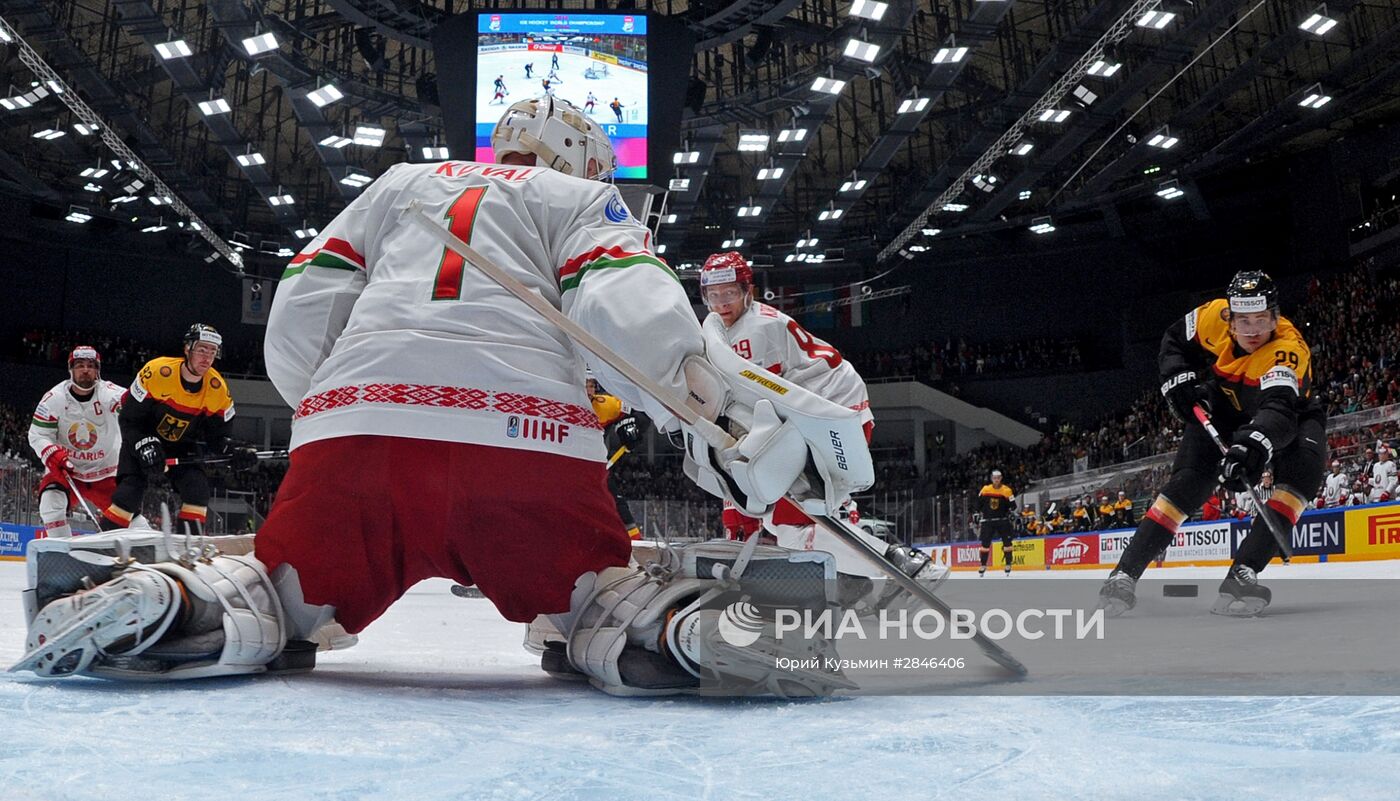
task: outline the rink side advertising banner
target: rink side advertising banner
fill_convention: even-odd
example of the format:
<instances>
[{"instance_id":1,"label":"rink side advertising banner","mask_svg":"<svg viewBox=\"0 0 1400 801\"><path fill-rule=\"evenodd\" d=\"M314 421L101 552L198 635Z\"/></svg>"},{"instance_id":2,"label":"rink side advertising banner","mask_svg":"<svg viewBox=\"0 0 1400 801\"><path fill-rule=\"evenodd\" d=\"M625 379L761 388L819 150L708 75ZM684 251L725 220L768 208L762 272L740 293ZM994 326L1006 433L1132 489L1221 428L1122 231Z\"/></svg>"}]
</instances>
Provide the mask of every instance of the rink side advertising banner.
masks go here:
<instances>
[{"instance_id":1,"label":"rink side advertising banner","mask_svg":"<svg viewBox=\"0 0 1400 801\"><path fill-rule=\"evenodd\" d=\"M1137 585L1138 606L1120 618L1108 618L1097 606L1101 578L1032 574L951 580L938 587L936 595L951 607L951 615L933 610L877 578L861 596L840 581L825 591L813 588L811 603L794 602L790 594L780 602L766 601L762 582L752 583L712 604L721 611L718 650L730 660L747 659L820 678L824 671L843 694L1299 695L1393 694L1400 690L1400 580L1303 579L1260 575L1273 592L1273 602L1259 618L1240 618L1211 614L1222 575L1206 580L1146 578ZM974 630L986 636L1029 668L1029 676L1017 679L987 657L972 639Z\"/></svg>"}]
</instances>

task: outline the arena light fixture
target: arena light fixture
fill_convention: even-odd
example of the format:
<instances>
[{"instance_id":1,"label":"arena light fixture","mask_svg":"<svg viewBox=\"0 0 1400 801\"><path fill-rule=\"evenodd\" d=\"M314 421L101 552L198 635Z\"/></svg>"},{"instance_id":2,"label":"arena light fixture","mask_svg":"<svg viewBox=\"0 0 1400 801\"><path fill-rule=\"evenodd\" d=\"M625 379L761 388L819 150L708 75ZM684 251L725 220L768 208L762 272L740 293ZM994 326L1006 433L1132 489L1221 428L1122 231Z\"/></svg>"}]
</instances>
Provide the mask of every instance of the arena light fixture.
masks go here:
<instances>
[{"instance_id":1,"label":"arena light fixture","mask_svg":"<svg viewBox=\"0 0 1400 801\"><path fill-rule=\"evenodd\" d=\"M1303 91L1303 97L1298 104L1300 106L1313 109L1320 109L1332 100L1333 98L1325 93L1320 84L1314 84Z\"/></svg>"},{"instance_id":2,"label":"arena light fixture","mask_svg":"<svg viewBox=\"0 0 1400 801\"><path fill-rule=\"evenodd\" d=\"M1147 141L1148 146L1166 150L1173 148L1179 143L1179 138L1173 136L1167 126L1163 126L1152 134Z\"/></svg>"},{"instance_id":3,"label":"arena light fixture","mask_svg":"<svg viewBox=\"0 0 1400 801\"><path fill-rule=\"evenodd\" d=\"M912 97L902 101L897 112L900 114L923 112L929 104L929 99L925 97Z\"/></svg>"},{"instance_id":4,"label":"arena light fixture","mask_svg":"<svg viewBox=\"0 0 1400 801\"><path fill-rule=\"evenodd\" d=\"M951 202L945 204L943 207L943 211L956 213L960 213L965 211L969 208L968 204L957 202Z\"/></svg>"},{"instance_id":5,"label":"arena light fixture","mask_svg":"<svg viewBox=\"0 0 1400 801\"><path fill-rule=\"evenodd\" d=\"M853 37L847 41L843 53L845 57L868 63L872 63L877 59L881 49L880 45L872 43Z\"/></svg>"},{"instance_id":6,"label":"arena light fixture","mask_svg":"<svg viewBox=\"0 0 1400 801\"><path fill-rule=\"evenodd\" d=\"M1173 179L1162 182L1158 185L1155 194L1159 197L1165 200L1173 200L1181 197L1186 193L1179 186L1177 180Z\"/></svg>"},{"instance_id":7,"label":"arena light fixture","mask_svg":"<svg viewBox=\"0 0 1400 801\"><path fill-rule=\"evenodd\" d=\"M921 244L913 244L908 247L908 251L914 253L919 253L926 252L929 250L928 246Z\"/></svg>"},{"instance_id":8,"label":"arena light fixture","mask_svg":"<svg viewBox=\"0 0 1400 801\"><path fill-rule=\"evenodd\" d=\"M426 160L445 160L450 157L448 148L444 146L426 146L421 149L422 157Z\"/></svg>"},{"instance_id":9,"label":"arena light fixture","mask_svg":"<svg viewBox=\"0 0 1400 801\"><path fill-rule=\"evenodd\" d=\"M942 232L942 229L936 228L926 227L921 229L922 236L923 235L931 238L936 236Z\"/></svg>"},{"instance_id":10,"label":"arena light fixture","mask_svg":"<svg viewBox=\"0 0 1400 801\"><path fill-rule=\"evenodd\" d=\"M9 44L14 41L12 35L2 27L0 27L0 43Z\"/></svg>"},{"instance_id":11,"label":"arena light fixture","mask_svg":"<svg viewBox=\"0 0 1400 801\"><path fill-rule=\"evenodd\" d=\"M274 194L268 198L269 205L276 207L293 205L296 201L292 195L286 193Z\"/></svg>"},{"instance_id":12,"label":"arena light fixture","mask_svg":"<svg viewBox=\"0 0 1400 801\"><path fill-rule=\"evenodd\" d=\"M110 171L100 165L86 168L80 172L80 177L98 180L108 175Z\"/></svg>"},{"instance_id":13,"label":"arena light fixture","mask_svg":"<svg viewBox=\"0 0 1400 801\"><path fill-rule=\"evenodd\" d=\"M123 190L130 195L134 196L147 185L143 180L133 178L130 182L123 186Z\"/></svg>"},{"instance_id":14,"label":"arena light fixture","mask_svg":"<svg viewBox=\"0 0 1400 801\"><path fill-rule=\"evenodd\" d=\"M759 205L748 205L739 207L736 214L738 218L754 218L760 216L763 210L763 206Z\"/></svg>"},{"instance_id":15,"label":"arena light fixture","mask_svg":"<svg viewBox=\"0 0 1400 801\"><path fill-rule=\"evenodd\" d=\"M842 193L862 191L868 184L868 179L858 178L853 172L851 179L844 182L840 187L838 191Z\"/></svg>"},{"instance_id":16,"label":"arena light fixture","mask_svg":"<svg viewBox=\"0 0 1400 801\"><path fill-rule=\"evenodd\" d=\"M172 201L170 197L162 195L152 195L147 198L150 203L155 206L162 206L171 205Z\"/></svg>"},{"instance_id":17,"label":"arena light fixture","mask_svg":"<svg viewBox=\"0 0 1400 801\"><path fill-rule=\"evenodd\" d=\"M275 36L269 32L242 39L242 45L249 56L254 57L275 50L279 45Z\"/></svg>"},{"instance_id":18,"label":"arena light fixture","mask_svg":"<svg viewBox=\"0 0 1400 801\"><path fill-rule=\"evenodd\" d=\"M682 165L697 164L701 155L699 151L680 151L673 154L673 164Z\"/></svg>"},{"instance_id":19,"label":"arena light fixture","mask_svg":"<svg viewBox=\"0 0 1400 801\"><path fill-rule=\"evenodd\" d=\"M344 98L344 93L333 84L328 83L311 92L306 95L307 99L320 108L327 106Z\"/></svg>"},{"instance_id":20,"label":"arena light fixture","mask_svg":"<svg viewBox=\"0 0 1400 801\"><path fill-rule=\"evenodd\" d=\"M932 59L933 64L948 64L960 62L966 57L969 49L965 46L950 46L943 47L936 51Z\"/></svg>"},{"instance_id":21,"label":"arena light fixture","mask_svg":"<svg viewBox=\"0 0 1400 801\"><path fill-rule=\"evenodd\" d=\"M309 239L313 238L319 234L319 230L317 228L310 226L297 229L293 232L295 236L300 239Z\"/></svg>"},{"instance_id":22,"label":"arena light fixture","mask_svg":"<svg viewBox=\"0 0 1400 801\"><path fill-rule=\"evenodd\" d=\"M738 144L738 150L742 152L762 152L767 150L770 142L770 135L764 132L752 131L740 133Z\"/></svg>"},{"instance_id":23,"label":"arena light fixture","mask_svg":"<svg viewBox=\"0 0 1400 801\"><path fill-rule=\"evenodd\" d=\"M678 215L674 213L659 216L659 222L662 224L675 224L678 220Z\"/></svg>"},{"instance_id":24,"label":"arena light fixture","mask_svg":"<svg viewBox=\"0 0 1400 801\"><path fill-rule=\"evenodd\" d=\"M77 134L81 136L89 136L94 134L97 130L96 126L90 125L83 123L74 123L72 126Z\"/></svg>"},{"instance_id":25,"label":"arena light fixture","mask_svg":"<svg viewBox=\"0 0 1400 801\"><path fill-rule=\"evenodd\" d=\"M1080 84L1072 91L1072 95L1076 101L1085 107L1092 105L1098 99L1099 95L1085 86Z\"/></svg>"},{"instance_id":26,"label":"arena light fixture","mask_svg":"<svg viewBox=\"0 0 1400 801\"><path fill-rule=\"evenodd\" d=\"M166 230L169 228L163 222L163 218L159 218L157 223L145 227L140 230L144 233L158 233Z\"/></svg>"},{"instance_id":27,"label":"arena light fixture","mask_svg":"<svg viewBox=\"0 0 1400 801\"><path fill-rule=\"evenodd\" d=\"M669 191L683 192L688 191L690 187L690 178L672 178L668 184Z\"/></svg>"},{"instance_id":28,"label":"arena light fixture","mask_svg":"<svg viewBox=\"0 0 1400 801\"><path fill-rule=\"evenodd\" d=\"M813 82L810 87L811 91L833 95L840 94L846 85L846 81L825 76L818 76Z\"/></svg>"},{"instance_id":29,"label":"arena light fixture","mask_svg":"<svg viewBox=\"0 0 1400 801\"><path fill-rule=\"evenodd\" d=\"M387 135L386 129L380 127L360 125L356 127L353 133L353 142L355 145L368 147L381 147Z\"/></svg>"},{"instance_id":30,"label":"arena light fixture","mask_svg":"<svg viewBox=\"0 0 1400 801\"><path fill-rule=\"evenodd\" d=\"M280 247L275 255L284 258L289 258L295 255L295 251L286 247Z\"/></svg>"},{"instance_id":31,"label":"arena light fixture","mask_svg":"<svg viewBox=\"0 0 1400 801\"><path fill-rule=\"evenodd\" d=\"M1022 201L1029 200L1032 196L1033 192L1029 189L1024 189L1019 192L1018 196L1018 200Z\"/></svg>"},{"instance_id":32,"label":"arena light fixture","mask_svg":"<svg viewBox=\"0 0 1400 801\"><path fill-rule=\"evenodd\" d=\"M810 130L804 127L791 127L783 130L778 134L778 143L785 143L793 141L799 142L804 141Z\"/></svg>"},{"instance_id":33,"label":"arena light fixture","mask_svg":"<svg viewBox=\"0 0 1400 801\"><path fill-rule=\"evenodd\" d=\"M776 180L781 178L785 172L785 168L779 167L766 167L758 170L757 175L757 180Z\"/></svg>"},{"instance_id":34,"label":"arena light fixture","mask_svg":"<svg viewBox=\"0 0 1400 801\"><path fill-rule=\"evenodd\" d=\"M192 55L192 51L187 42L183 39L174 39L169 41L155 44L155 49L158 55L164 60L172 60L178 58L188 57Z\"/></svg>"},{"instance_id":35,"label":"arena light fixture","mask_svg":"<svg viewBox=\"0 0 1400 801\"><path fill-rule=\"evenodd\" d=\"M1037 217L1033 219L1029 230L1038 235L1042 235L1050 233L1057 229L1054 225L1050 216Z\"/></svg>"},{"instance_id":36,"label":"arena light fixture","mask_svg":"<svg viewBox=\"0 0 1400 801\"><path fill-rule=\"evenodd\" d=\"M1087 71L1088 75L1104 78L1111 77L1121 69L1122 65L1120 62L1115 62L1100 58L1090 65Z\"/></svg>"},{"instance_id":37,"label":"arena light fixture","mask_svg":"<svg viewBox=\"0 0 1400 801\"><path fill-rule=\"evenodd\" d=\"M318 141L319 146L337 149L342 149L353 143L352 139L335 134L331 134Z\"/></svg>"},{"instance_id":38,"label":"arena light fixture","mask_svg":"<svg viewBox=\"0 0 1400 801\"><path fill-rule=\"evenodd\" d=\"M844 215L844 210L834 207L834 205L829 205L828 208L819 213L818 218L818 222L833 221L838 220Z\"/></svg>"},{"instance_id":39,"label":"arena light fixture","mask_svg":"<svg viewBox=\"0 0 1400 801\"><path fill-rule=\"evenodd\" d=\"M975 187L985 192L989 193L995 191L995 186L999 180L995 175L989 173L987 174L978 174L973 176L972 182Z\"/></svg>"},{"instance_id":40,"label":"arena light fixture","mask_svg":"<svg viewBox=\"0 0 1400 801\"><path fill-rule=\"evenodd\" d=\"M1023 139L1011 148L1010 153L1017 156L1026 156L1031 153L1035 146L1033 141Z\"/></svg>"},{"instance_id":41,"label":"arena light fixture","mask_svg":"<svg viewBox=\"0 0 1400 801\"><path fill-rule=\"evenodd\" d=\"M659 255L664 254L668 247L664 244L658 244L655 249L655 253Z\"/></svg>"},{"instance_id":42,"label":"arena light fixture","mask_svg":"<svg viewBox=\"0 0 1400 801\"><path fill-rule=\"evenodd\" d=\"M888 9L888 3L875 0L855 0L850 7L849 15L878 22L882 19Z\"/></svg>"},{"instance_id":43,"label":"arena light fixture","mask_svg":"<svg viewBox=\"0 0 1400 801\"><path fill-rule=\"evenodd\" d=\"M78 224L84 224L88 222L92 219L92 215L86 207L71 205L65 218L66 221Z\"/></svg>"},{"instance_id":44,"label":"arena light fixture","mask_svg":"<svg viewBox=\"0 0 1400 801\"><path fill-rule=\"evenodd\" d=\"M236 160L240 166L248 167L266 164L266 158L259 152L253 152L249 152L236 156Z\"/></svg>"},{"instance_id":45,"label":"arena light fixture","mask_svg":"<svg viewBox=\"0 0 1400 801\"><path fill-rule=\"evenodd\" d=\"M136 201L138 198L133 195L122 195L114 198L110 201L113 206Z\"/></svg>"},{"instance_id":46,"label":"arena light fixture","mask_svg":"<svg viewBox=\"0 0 1400 801\"><path fill-rule=\"evenodd\" d=\"M54 128L46 128L32 134L32 138L38 139L46 141L51 141L65 136L66 132L60 129Z\"/></svg>"},{"instance_id":47,"label":"arena light fixture","mask_svg":"<svg viewBox=\"0 0 1400 801\"><path fill-rule=\"evenodd\" d=\"M1327 6L1322 4L1298 26L1302 30L1317 36L1321 36L1325 34L1338 24L1338 20L1329 16Z\"/></svg>"},{"instance_id":48,"label":"arena light fixture","mask_svg":"<svg viewBox=\"0 0 1400 801\"><path fill-rule=\"evenodd\" d=\"M809 236L809 238L798 239L795 245L796 249L810 248L815 247L820 243L818 238Z\"/></svg>"},{"instance_id":49,"label":"arena light fixture","mask_svg":"<svg viewBox=\"0 0 1400 801\"><path fill-rule=\"evenodd\" d=\"M101 192L103 189L100 185L90 182L86 182L83 188L85 191L93 193Z\"/></svg>"},{"instance_id":50,"label":"arena light fixture","mask_svg":"<svg viewBox=\"0 0 1400 801\"><path fill-rule=\"evenodd\" d=\"M1038 118L1040 122L1055 124L1063 123L1070 115L1070 111L1066 109L1061 109L1047 108L1041 112Z\"/></svg>"},{"instance_id":51,"label":"arena light fixture","mask_svg":"<svg viewBox=\"0 0 1400 801\"><path fill-rule=\"evenodd\" d=\"M212 98L206 101L202 101L197 104L200 111L206 116L212 116L230 112L231 108L228 102L222 98Z\"/></svg>"},{"instance_id":52,"label":"arena light fixture","mask_svg":"<svg viewBox=\"0 0 1400 801\"><path fill-rule=\"evenodd\" d=\"M1146 12L1136 20L1135 24L1139 27L1149 28L1157 30L1163 29L1175 19L1176 15L1174 12L1159 10L1152 10Z\"/></svg>"},{"instance_id":53,"label":"arena light fixture","mask_svg":"<svg viewBox=\"0 0 1400 801\"><path fill-rule=\"evenodd\" d=\"M732 238L723 240L721 247L723 249L743 247L745 240L741 237L734 237Z\"/></svg>"},{"instance_id":54,"label":"arena light fixture","mask_svg":"<svg viewBox=\"0 0 1400 801\"><path fill-rule=\"evenodd\" d=\"M375 179L366 172L352 168L340 179L340 183L351 187L362 188L370 183Z\"/></svg>"},{"instance_id":55,"label":"arena light fixture","mask_svg":"<svg viewBox=\"0 0 1400 801\"><path fill-rule=\"evenodd\" d=\"M27 108L33 105L31 101L23 95L15 95L17 96L0 98L0 107L12 111Z\"/></svg>"}]
</instances>

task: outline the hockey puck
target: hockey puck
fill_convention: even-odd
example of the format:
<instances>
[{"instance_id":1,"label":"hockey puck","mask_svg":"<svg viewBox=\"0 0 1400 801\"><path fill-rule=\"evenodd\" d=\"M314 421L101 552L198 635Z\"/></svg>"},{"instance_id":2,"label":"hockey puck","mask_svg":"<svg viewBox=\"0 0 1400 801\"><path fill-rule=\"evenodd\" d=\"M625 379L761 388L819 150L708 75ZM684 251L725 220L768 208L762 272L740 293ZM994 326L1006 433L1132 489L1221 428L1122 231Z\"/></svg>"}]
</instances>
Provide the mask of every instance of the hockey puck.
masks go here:
<instances>
[{"instance_id":1,"label":"hockey puck","mask_svg":"<svg viewBox=\"0 0 1400 801\"><path fill-rule=\"evenodd\" d=\"M484 597L483 593L475 586L467 586L459 584L454 584L451 588L451 593L458 597L472 599Z\"/></svg>"},{"instance_id":2,"label":"hockey puck","mask_svg":"<svg viewBox=\"0 0 1400 801\"><path fill-rule=\"evenodd\" d=\"M1198 589L1197 585L1191 584L1163 584L1163 593L1164 597L1186 597L1193 598L1198 596Z\"/></svg>"}]
</instances>

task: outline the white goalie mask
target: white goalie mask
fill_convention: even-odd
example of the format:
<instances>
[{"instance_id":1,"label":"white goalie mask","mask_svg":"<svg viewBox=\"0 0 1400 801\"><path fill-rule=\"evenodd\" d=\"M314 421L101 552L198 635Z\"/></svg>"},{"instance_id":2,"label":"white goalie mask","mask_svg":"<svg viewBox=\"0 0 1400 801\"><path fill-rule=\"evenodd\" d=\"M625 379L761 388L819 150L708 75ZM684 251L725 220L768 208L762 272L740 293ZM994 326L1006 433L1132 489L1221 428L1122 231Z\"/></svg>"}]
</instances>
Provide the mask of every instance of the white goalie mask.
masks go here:
<instances>
[{"instance_id":1,"label":"white goalie mask","mask_svg":"<svg viewBox=\"0 0 1400 801\"><path fill-rule=\"evenodd\" d=\"M548 96L515 102L510 106L495 127L490 141L497 161L506 153L534 154L538 164L575 177L604 180L616 170L616 157L610 141L599 125L578 107L562 99Z\"/></svg>"}]
</instances>

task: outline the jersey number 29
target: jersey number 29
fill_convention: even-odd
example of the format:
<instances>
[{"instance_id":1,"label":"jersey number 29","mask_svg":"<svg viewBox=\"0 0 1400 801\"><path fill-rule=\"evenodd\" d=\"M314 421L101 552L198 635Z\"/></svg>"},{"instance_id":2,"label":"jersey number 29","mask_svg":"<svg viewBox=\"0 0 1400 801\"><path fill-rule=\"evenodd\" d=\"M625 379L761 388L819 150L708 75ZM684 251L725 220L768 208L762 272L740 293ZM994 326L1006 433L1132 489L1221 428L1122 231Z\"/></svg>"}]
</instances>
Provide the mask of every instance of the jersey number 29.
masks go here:
<instances>
[{"instance_id":1,"label":"jersey number 29","mask_svg":"<svg viewBox=\"0 0 1400 801\"><path fill-rule=\"evenodd\" d=\"M483 197L488 187L482 186L465 189L449 208L446 216L451 234L470 244L474 223ZM453 250L444 247L437 273L432 296L432 300L459 300L461 296L464 265L464 259Z\"/></svg>"}]
</instances>

